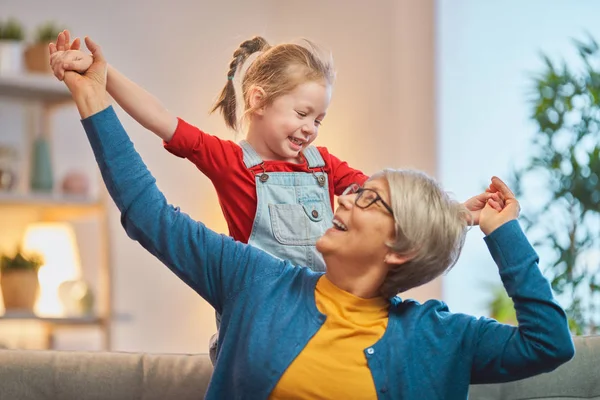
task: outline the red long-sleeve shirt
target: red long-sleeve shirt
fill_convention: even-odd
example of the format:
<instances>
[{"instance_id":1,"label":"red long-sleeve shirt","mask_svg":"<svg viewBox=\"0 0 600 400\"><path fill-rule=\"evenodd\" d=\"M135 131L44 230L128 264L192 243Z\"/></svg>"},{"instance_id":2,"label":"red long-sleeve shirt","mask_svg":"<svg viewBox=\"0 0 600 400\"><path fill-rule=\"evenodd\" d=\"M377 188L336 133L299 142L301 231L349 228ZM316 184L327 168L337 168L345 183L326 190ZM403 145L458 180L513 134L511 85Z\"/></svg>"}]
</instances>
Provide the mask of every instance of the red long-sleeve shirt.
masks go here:
<instances>
[{"instance_id":1,"label":"red long-sleeve shirt","mask_svg":"<svg viewBox=\"0 0 600 400\"><path fill-rule=\"evenodd\" d=\"M243 162L243 153L241 147L233 141L221 139L205 132L179 118L175 133L171 140L163 145L167 150L178 157L186 158L195 164L199 170L209 178L215 187L228 227L230 236L239 241L247 243L251 233L257 206L257 200L255 175L253 171L262 172L262 167L255 167L250 171ZM350 185L354 183L361 185L369 178L365 174L348 166L348 164L329 153L325 147L317 147L325 162L324 171L328 176L330 199L333 208L333 195L339 195ZM277 161L264 161L265 172L311 172L306 162L299 164Z\"/></svg>"}]
</instances>

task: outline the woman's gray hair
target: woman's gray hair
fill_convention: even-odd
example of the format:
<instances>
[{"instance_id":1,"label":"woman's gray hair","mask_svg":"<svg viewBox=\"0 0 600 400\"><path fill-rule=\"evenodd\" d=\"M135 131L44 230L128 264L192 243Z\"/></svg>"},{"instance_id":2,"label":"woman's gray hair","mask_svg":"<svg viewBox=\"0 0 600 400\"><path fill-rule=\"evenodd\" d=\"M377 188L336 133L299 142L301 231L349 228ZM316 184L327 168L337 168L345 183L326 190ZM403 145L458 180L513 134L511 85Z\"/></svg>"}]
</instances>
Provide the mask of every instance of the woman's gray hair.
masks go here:
<instances>
[{"instance_id":1,"label":"woman's gray hair","mask_svg":"<svg viewBox=\"0 0 600 400\"><path fill-rule=\"evenodd\" d=\"M370 179L385 178L389 186L390 204L394 212L396 239L387 245L397 254L412 256L410 260L391 269L380 289L382 296L389 298L413 288L426 284L450 269L455 265L462 250L468 228L472 219L471 215L464 205L450 197L434 179L419 171L386 169L371 177Z\"/></svg>"}]
</instances>

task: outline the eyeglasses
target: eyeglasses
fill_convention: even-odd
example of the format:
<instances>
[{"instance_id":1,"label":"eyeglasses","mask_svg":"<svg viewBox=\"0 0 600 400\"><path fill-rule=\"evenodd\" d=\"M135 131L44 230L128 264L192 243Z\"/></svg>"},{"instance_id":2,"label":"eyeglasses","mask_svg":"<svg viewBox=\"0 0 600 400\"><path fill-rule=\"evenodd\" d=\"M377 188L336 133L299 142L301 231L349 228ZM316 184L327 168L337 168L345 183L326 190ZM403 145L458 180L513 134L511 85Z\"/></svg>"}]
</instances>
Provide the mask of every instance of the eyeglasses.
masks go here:
<instances>
[{"instance_id":1,"label":"eyeglasses","mask_svg":"<svg viewBox=\"0 0 600 400\"><path fill-rule=\"evenodd\" d=\"M355 201L355 205L361 209L365 209L369 207L375 203L379 201L393 217L393 212L391 207L387 204L375 190L367 188L362 187L357 184L352 184L343 191L342 195L349 195L356 194Z\"/></svg>"}]
</instances>

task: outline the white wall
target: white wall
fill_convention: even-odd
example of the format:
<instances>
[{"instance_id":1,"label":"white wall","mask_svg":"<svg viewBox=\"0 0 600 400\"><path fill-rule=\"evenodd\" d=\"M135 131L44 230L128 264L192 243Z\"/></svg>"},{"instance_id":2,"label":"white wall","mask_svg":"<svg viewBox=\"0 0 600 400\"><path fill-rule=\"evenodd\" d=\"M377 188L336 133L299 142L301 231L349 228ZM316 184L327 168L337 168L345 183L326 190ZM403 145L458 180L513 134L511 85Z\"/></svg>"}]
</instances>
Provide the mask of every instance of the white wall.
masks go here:
<instances>
[{"instance_id":1,"label":"white wall","mask_svg":"<svg viewBox=\"0 0 600 400\"><path fill-rule=\"evenodd\" d=\"M223 2L207 1L168 2L155 0L89 2L22 0L1 0L0 16L16 16L31 28L49 18L64 22L75 35L89 35L102 45L109 62L161 99L174 112L207 131L225 138L232 138L217 115L209 117L207 112L223 84L232 52L242 40L256 34L263 34L274 43L303 36L332 49L339 72L332 104L318 142L355 167L371 173L388 166L417 166L432 173L436 172L433 87L433 2L381 0L376 2L331 0L326 2L313 0L297 3L272 0ZM115 350L162 352L206 352L208 339L214 330L214 314L211 308L156 260L123 234L115 209L112 205L110 218L115 312L133 315L133 321L114 323L113 346ZM213 190L209 182L187 161L175 158L162 149L159 141L122 113L125 127L169 200L217 231L225 232L226 228ZM82 152L91 158L87 145L80 143L83 133L71 109L59 118L56 125L77 139L77 147L65 146L64 152ZM420 299L440 296L439 281L411 294Z\"/></svg>"},{"instance_id":2,"label":"white wall","mask_svg":"<svg viewBox=\"0 0 600 400\"><path fill-rule=\"evenodd\" d=\"M540 71L543 66L539 53L544 52L554 59L576 62L578 57L570 42L571 38L585 39L587 31L600 40L600 26L598 22L600 3L593 1L549 1L535 0L524 1L482 2L471 0L437 1L437 60L439 148L439 170L442 181L462 199L482 190L492 175L506 176L511 165L527 156L529 141L537 127L529 120L530 109L528 98L532 73ZM500 283L496 267L488 253L479 230L474 228L469 235L462 257L455 268L444 280L444 296L452 310L485 315L488 292L485 282ZM522 209L527 211L527 203L523 202Z\"/></svg>"}]
</instances>

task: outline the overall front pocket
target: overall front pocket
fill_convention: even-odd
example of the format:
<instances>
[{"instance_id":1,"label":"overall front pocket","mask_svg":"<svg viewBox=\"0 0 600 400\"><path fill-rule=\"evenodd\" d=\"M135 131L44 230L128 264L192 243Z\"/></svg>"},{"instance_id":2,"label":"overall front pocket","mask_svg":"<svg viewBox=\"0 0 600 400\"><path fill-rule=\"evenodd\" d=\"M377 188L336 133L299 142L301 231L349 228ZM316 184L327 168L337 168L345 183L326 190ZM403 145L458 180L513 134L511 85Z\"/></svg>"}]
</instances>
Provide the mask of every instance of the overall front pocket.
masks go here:
<instances>
[{"instance_id":1,"label":"overall front pocket","mask_svg":"<svg viewBox=\"0 0 600 400\"><path fill-rule=\"evenodd\" d=\"M272 230L275 238L280 244L287 245L315 245L316 242L331 225L331 221L327 218L326 211L326 205L322 202L309 202L302 204L269 204L269 210Z\"/></svg>"}]
</instances>

